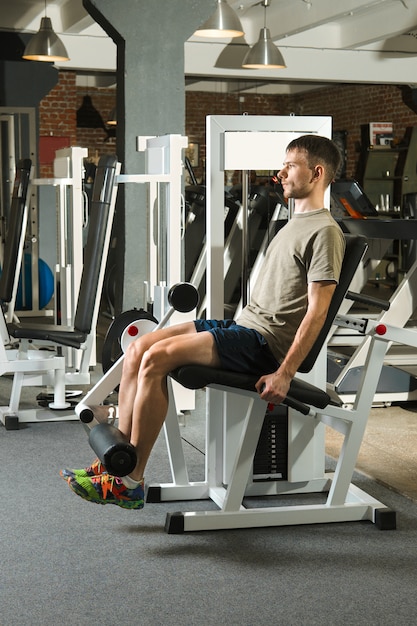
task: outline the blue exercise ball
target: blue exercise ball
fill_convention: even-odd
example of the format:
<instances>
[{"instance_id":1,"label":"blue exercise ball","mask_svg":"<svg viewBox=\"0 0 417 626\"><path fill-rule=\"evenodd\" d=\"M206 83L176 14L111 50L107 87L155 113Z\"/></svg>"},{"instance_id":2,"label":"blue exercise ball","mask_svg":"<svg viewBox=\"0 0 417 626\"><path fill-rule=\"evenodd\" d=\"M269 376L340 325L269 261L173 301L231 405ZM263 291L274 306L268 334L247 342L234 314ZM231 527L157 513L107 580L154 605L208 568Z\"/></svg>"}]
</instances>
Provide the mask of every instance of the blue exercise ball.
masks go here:
<instances>
[{"instance_id":1,"label":"blue exercise ball","mask_svg":"<svg viewBox=\"0 0 417 626\"><path fill-rule=\"evenodd\" d=\"M24 297L23 299L22 276L22 271L19 279L18 288L15 306L16 310L28 310L32 309L32 278L31 271L32 257L27 252L24 256L23 266L24 276ZM39 309L43 309L50 301L54 292L54 277L51 270L45 261L38 259L39 294Z\"/></svg>"}]
</instances>

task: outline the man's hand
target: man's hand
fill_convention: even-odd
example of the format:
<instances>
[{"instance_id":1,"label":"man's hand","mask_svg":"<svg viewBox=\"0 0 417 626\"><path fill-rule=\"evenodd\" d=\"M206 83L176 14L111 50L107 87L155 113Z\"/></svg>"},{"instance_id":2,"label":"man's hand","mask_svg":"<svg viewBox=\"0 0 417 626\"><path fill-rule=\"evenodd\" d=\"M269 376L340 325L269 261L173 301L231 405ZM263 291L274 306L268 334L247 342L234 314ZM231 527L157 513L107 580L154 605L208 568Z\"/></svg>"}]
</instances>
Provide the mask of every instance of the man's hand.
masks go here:
<instances>
[{"instance_id":1,"label":"man's hand","mask_svg":"<svg viewBox=\"0 0 417 626\"><path fill-rule=\"evenodd\" d=\"M279 369L274 373L262 376L256 383L256 388L262 399L276 405L281 403L285 398L288 392L292 378L291 376L285 374L285 372Z\"/></svg>"}]
</instances>

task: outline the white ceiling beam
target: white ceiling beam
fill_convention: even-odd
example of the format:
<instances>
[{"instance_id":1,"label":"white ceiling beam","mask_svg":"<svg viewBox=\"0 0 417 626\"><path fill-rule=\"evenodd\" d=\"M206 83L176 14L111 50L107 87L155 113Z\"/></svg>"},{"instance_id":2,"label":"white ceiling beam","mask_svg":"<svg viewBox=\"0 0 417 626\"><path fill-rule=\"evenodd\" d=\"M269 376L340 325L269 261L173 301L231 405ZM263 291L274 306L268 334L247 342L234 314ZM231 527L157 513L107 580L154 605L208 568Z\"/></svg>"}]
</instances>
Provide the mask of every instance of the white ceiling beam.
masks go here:
<instances>
[{"instance_id":1,"label":"white ceiling beam","mask_svg":"<svg viewBox=\"0 0 417 626\"><path fill-rule=\"evenodd\" d=\"M357 47L396 36L414 30L417 25L417 2L408 2L408 9L399 4L382 6L378 13L378 19L375 19L375 13L369 13L357 17L352 15L352 19L345 19L340 30L340 47L344 48Z\"/></svg>"},{"instance_id":2,"label":"white ceiling beam","mask_svg":"<svg viewBox=\"0 0 417 626\"><path fill-rule=\"evenodd\" d=\"M335 82L389 84L414 84L416 80L416 57L410 54L396 55L376 50L329 50L309 48L305 49L279 46L287 65L285 70L242 70L238 64L232 67L220 67L217 62L220 55L225 53L225 43L190 42L185 43L185 75L189 77L196 76L201 80L204 76L221 80L235 78L244 81L250 80L287 83L291 81L319 83ZM109 37L86 37L66 34L61 37L69 53L70 61L59 65L64 69L100 71L116 71L116 46ZM234 44L232 48L235 52L234 61L245 53L246 47Z\"/></svg>"},{"instance_id":3,"label":"white ceiling beam","mask_svg":"<svg viewBox=\"0 0 417 626\"><path fill-rule=\"evenodd\" d=\"M69 33L80 33L95 23L94 19L88 14L83 6L82 0L66 0L66 1L61 8L61 19L63 27L63 30Z\"/></svg>"},{"instance_id":4,"label":"white ceiling beam","mask_svg":"<svg viewBox=\"0 0 417 626\"><path fill-rule=\"evenodd\" d=\"M282 45L298 47L334 48L338 49L349 48L356 48L368 45L375 42L382 42L407 32L417 29L417 2L405 12L396 10L392 5L383 7L378 12L378 19L375 19L375 13L370 13L350 16L340 21L317 27L299 34L275 41L279 48Z\"/></svg>"},{"instance_id":5,"label":"white ceiling beam","mask_svg":"<svg viewBox=\"0 0 417 626\"><path fill-rule=\"evenodd\" d=\"M39 7L35 4L28 1L24 3L9 2L7 7L0 7L0 9L3 9L0 14L1 16L0 21L2 30L20 31L26 29L28 23L36 20L39 29L40 17L43 17L44 11L42 11L42 16L39 12Z\"/></svg>"},{"instance_id":6,"label":"white ceiling beam","mask_svg":"<svg viewBox=\"0 0 417 626\"><path fill-rule=\"evenodd\" d=\"M70 59L69 61L60 63L56 62L55 65L65 70L103 71L108 72L116 71L117 59L116 60L117 49L115 43L107 36L87 37L74 35L65 34L59 35L66 48Z\"/></svg>"},{"instance_id":7,"label":"white ceiling beam","mask_svg":"<svg viewBox=\"0 0 417 626\"><path fill-rule=\"evenodd\" d=\"M310 5L300 0L271 0L271 4L266 10L267 25L274 39L280 40L313 28L344 19L349 15L372 9L375 18L375 10L386 4L394 4L398 6L398 10L406 10L400 0L346 0L342 2L335 0L311 0ZM248 43L252 44L258 39L259 29L263 27L264 17L264 9L258 5L239 11L240 2L233 2L232 5L240 16ZM407 0L411 3L416 0ZM251 6L256 4L252 1Z\"/></svg>"},{"instance_id":8,"label":"white ceiling beam","mask_svg":"<svg viewBox=\"0 0 417 626\"><path fill-rule=\"evenodd\" d=\"M320 82L394 84L415 84L416 70L416 58L411 55L400 55L394 58L392 54L388 54L373 50L366 51L342 50L303 49L279 46L288 67L282 70L243 70L220 67L216 67L217 59L224 50L224 44L186 42L185 47L185 76L204 76L215 77L223 79L233 77L244 80L251 79L287 82L291 80L309 82Z\"/></svg>"}]
</instances>

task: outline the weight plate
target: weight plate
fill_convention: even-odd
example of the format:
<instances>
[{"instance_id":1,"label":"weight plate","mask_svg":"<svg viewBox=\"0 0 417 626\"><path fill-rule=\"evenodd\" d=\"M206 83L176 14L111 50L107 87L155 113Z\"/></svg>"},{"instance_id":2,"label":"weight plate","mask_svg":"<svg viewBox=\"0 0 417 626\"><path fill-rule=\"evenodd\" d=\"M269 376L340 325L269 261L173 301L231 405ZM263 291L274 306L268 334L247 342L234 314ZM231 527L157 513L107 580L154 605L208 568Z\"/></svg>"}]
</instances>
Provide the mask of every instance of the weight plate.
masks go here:
<instances>
[{"instance_id":1,"label":"weight plate","mask_svg":"<svg viewBox=\"0 0 417 626\"><path fill-rule=\"evenodd\" d=\"M129 325L140 319L149 320L157 324L157 320L150 314L143 309L134 309L123 312L113 320L109 327L104 340L102 352L102 369L105 374L118 359L122 356L123 352L121 344L121 338L124 331Z\"/></svg>"},{"instance_id":2,"label":"weight plate","mask_svg":"<svg viewBox=\"0 0 417 626\"><path fill-rule=\"evenodd\" d=\"M129 344L145 334L153 331L157 324L153 320L145 319L136 319L135 321L128 325L122 333L120 342L121 348L124 354Z\"/></svg>"}]
</instances>

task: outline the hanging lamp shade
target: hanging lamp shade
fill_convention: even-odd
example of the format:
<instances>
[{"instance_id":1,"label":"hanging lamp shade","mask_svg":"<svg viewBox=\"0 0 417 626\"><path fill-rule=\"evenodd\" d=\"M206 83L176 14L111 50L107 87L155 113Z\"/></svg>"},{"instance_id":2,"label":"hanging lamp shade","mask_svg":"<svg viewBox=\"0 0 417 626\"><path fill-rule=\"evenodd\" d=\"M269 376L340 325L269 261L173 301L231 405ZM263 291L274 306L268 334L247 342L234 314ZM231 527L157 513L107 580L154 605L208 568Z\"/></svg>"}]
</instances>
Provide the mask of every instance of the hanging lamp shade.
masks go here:
<instances>
[{"instance_id":1,"label":"hanging lamp shade","mask_svg":"<svg viewBox=\"0 0 417 626\"><path fill-rule=\"evenodd\" d=\"M49 17L42 17L41 22L40 29L30 40L25 49L23 56L24 59L31 60L51 62L62 61L68 61L69 57L65 47L60 39L53 30L51 21Z\"/></svg>"},{"instance_id":2,"label":"hanging lamp shade","mask_svg":"<svg viewBox=\"0 0 417 626\"><path fill-rule=\"evenodd\" d=\"M278 48L272 42L269 29L267 27L263 27L260 31L259 41L250 49L243 60L242 67L246 69L259 69L272 68L281 69L286 68L286 65L282 55Z\"/></svg>"},{"instance_id":3,"label":"hanging lamp shade","mask_svg":"<svg viewBox=\"0 0 417 626\"><path fill-rule=\"evenodd\" d=\"M101 128L105 129L105 125L101 115L93 105L90 95L85 95L81 107L77 110L76 117L77 123L77 127L82 128Z\"/></svg>"},{"instance_id":4,"label":"hanging lamp shade","mask_svg":"<svg viewBox=\"0 0 417 626\"><path fill-rule=\"evenodd\" d=\"M193 34L201 37L222 38L238 37L242 36L244 32L239 18L233 9L228 4L226 0L218 0L218 5L215 13Z\"/></svg>"},{"instance_id":5,"label":"hanging lamp shade","mask_svg":"<svg viewBox=\"0 0 417 626\"><path fill-rule=\"evenodd\" d=\"M117 124L117 113L116 108L113 108L110 112L107 121L107 125L112 126L116 126Z\"/></svg>"}]
</instances>

